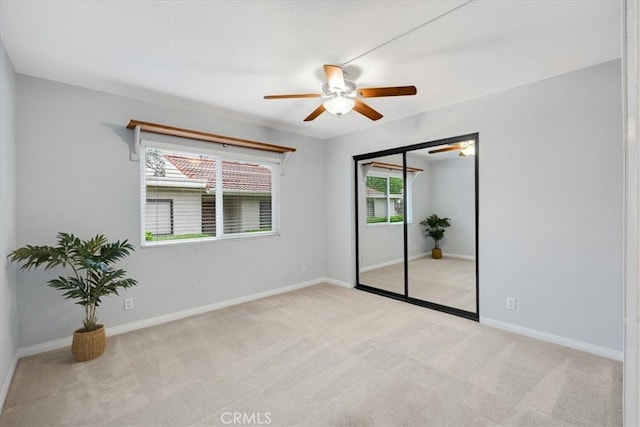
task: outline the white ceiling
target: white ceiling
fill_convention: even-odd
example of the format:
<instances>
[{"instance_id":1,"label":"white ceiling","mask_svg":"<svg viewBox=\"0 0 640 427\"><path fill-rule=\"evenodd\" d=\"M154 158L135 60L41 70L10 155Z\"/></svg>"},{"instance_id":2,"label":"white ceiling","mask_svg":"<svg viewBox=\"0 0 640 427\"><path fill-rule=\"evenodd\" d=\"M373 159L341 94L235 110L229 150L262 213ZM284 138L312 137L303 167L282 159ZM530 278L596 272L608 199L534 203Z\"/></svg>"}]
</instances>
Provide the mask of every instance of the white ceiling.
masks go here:
<instances>
[{"instance_id":1,"label":"white ceiling","mask_svg":"<svg viewBox=\"0 0 640 427\"><path fill-rule=\"evenodd\" d=\"M246 121L321 138L328 138L621 57L621 0L603 0L421 1L24 1L0 0L0 35L17 73L25 74L140 99L236 116ZM355 112L339 117L324 113L312 123L302 121L320 102L316 99L263 100L265 94L320 92L324 77L322 64L344 65L359 87L416 85L417 96L366 99L369 104L385 116L376 123Z\"/></svg>"}]
</instances>

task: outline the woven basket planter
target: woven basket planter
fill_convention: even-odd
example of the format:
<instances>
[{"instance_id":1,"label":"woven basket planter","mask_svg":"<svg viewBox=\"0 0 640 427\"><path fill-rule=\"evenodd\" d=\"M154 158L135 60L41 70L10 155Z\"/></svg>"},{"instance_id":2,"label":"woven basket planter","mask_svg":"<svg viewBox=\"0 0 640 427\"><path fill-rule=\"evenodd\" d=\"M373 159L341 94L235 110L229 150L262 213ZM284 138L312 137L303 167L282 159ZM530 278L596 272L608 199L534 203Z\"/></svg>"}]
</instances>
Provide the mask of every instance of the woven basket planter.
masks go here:
<instances>
[{"instance_id":1,"label":"woven basket planter","mask_svg":"<svg viewBox=\"0 0 640 427\"><path fill-rule=\"evenodd\" d=\"M106 344L106 339L105 330L103 325L98 325L99 329L89 332L84 332L83 328L75 331L73 335L72 348L72 354L75 361L80 362L92 360L99 357L104 351Z\"/></svg>"},{"instance_id":2,"label":"woven basket planter","mask_svg":"<svg viewBox=\"0 0 640 427\"><path fill-rule=\"evenodd\" d=\"M442 252L440 248L433 248L432 251L432 258L435 259L441 259L442 257Z\"/></svg>"}]
</instances>

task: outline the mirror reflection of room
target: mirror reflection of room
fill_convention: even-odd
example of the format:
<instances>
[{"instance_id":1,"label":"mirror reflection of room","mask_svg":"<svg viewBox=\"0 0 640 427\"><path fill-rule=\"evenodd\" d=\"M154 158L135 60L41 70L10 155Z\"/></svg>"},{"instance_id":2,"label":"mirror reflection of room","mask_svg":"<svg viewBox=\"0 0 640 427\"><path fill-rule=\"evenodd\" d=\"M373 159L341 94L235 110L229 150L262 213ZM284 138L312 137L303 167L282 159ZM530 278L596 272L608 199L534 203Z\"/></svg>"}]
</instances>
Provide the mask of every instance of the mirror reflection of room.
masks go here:
<instances>
[{"instance_id":1,"label":"mirror reflection of room","mask_svg":"<svg viewBox=\"0 0 640 427\"><path fill-rule=\"evenodd\" d=\"M410 195L414 177L407 176L407 185L405 186L402 169L403 165L402 154L371 159L361 162L359 183L360 187L359 225L360 251L360 282L376 288L404 295L404 236L403 227L405 211L410 213L408 221L412 222L411 207L407 210L404 205L404 194L407 186ZM407 197L410 204L412 199Z\"/></svg>"},{"instance_id":2,"label":"mirror reflection of room","mask_svg":"<svg viewBox=\"0 0 640 427\"><path fill-rule=\"evenodd\" d=\"M405 296L404 244L403 221L407 216L407 251L408 297L476 313L475 174L475 162L472 142L455 144L432 147L406 152L407 167L406 182L402 180L402 155L398 154L361 162L362 181L359 226L360 250L360 284ZM405 191L407 195L406 209L402 201Z\"/></svg>"}]
</instances>

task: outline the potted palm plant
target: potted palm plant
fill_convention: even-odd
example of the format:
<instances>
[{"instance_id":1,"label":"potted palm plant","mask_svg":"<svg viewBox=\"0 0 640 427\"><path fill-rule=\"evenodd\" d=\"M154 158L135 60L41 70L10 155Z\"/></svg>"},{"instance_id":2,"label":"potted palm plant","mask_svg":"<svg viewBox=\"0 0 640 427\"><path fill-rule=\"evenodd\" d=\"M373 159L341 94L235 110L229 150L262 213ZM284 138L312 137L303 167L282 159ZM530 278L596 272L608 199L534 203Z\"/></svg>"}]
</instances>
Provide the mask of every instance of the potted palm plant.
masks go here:
<instances>
[{"instance_id":1,"label":"potted palm plant","mask_svg":"<svg viewBox=\"0 0 640 427\"><path fill-rule=\"evenodd\" d=\"M106 343L104 326L97 323L96 310L105 296L117 295L119 290L137 285L137 280L125 278L126 272L121 269L115 269L111 266L128 255L135 249L127 240L110 242L102 235L98 235L88 240L82 240L72 234L60 232L57 236L57 246L42 246L26 245L10 253L8 257L10 261L20 263L22 271L43 266L46 271L58 266L70 269L72 274L66 277L60 276L48 281L47 285L63 292L63 298L76 300L75 303L84 307L85 313L83 327L73 332L72 353L76 361L92 360L100 356L104 350Z\"/></svg>"},{"instance_id":2,"label":"potted palm plant","mask_svg":"<svg viewBox=\"0 0 640 427\"><path fill-rule=\"evenodd\" d=\"M434 246L432 249L432 258L437 259L442 259L442 252L439 246L439 242L444 236L445 228L450 227L450 218L441 218L436 214L432 214L420 223L424 228L426 236L431 237L434 241Z\"/></svg>"}]
</instances>

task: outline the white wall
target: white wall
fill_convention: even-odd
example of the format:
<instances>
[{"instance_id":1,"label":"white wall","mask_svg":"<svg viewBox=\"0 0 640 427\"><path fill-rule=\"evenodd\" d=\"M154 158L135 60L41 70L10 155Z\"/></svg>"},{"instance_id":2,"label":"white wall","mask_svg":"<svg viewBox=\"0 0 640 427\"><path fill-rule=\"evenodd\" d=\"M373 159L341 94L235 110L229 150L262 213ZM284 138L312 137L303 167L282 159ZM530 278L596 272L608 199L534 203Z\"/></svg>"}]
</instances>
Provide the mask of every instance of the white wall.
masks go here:
<instances>
[{"instance_id":1,"label":"white wall","mask_svg":"<svg viewBox=\"0 0 640 427\"><path fill-rule=\"evenodd\" d=\"M640 318L638 310L640 306L640 136L638 132L640 128L640 69L638 61L640 57L640 7L637 2L624 2L623 70L624 104L623 116L625 127L625 225L624 229L625 239L625 310L626 320L625 324L624 375L623 379L624 391L623 396L624 422L625 426L640 426Z\"/></svg>"},{"instance_id":2,"label":"white wall","mask_svg":"<svg viewBox=\"0 0 640 427\"><path fill-rule=\"evenodd\" d=\"M344 207L353 205L353 155L388 148L391 140L396 147L465 134L479 132L479 217L480 317L618 352L622 350L623 313L622 274L622 137L620 61L613 61L401 120L383 123L373 128L328 140L326 161L327 191L326 195L327 217L332 223L327 229L327 276L339 281L355 283L353 208L350 213ZM517 298L517 311L504 309L507 295Z\"/></svg>"},{"instance_id":3,"label":"white wall","mask_svg":"<svg viewBox=\"0 0 640 427\"><path fill-rule=\"evenodd\" d=\"M413 156L407 152L407 166L422 169L422 171L414 175L413 180L412 196L413 202L413 222L408 227L408 249L410 258L430 254L433 243L432 239L425 236L424 227L419 223L432 213L431 200L431 185L429 176L432 163L424 159L424 156Z\"/></svg>"},{"instance_id":4,"label":"white wall","mask_svg":"<svg viewBox=\"0 0 640 427\"><path fill-rule=\"evenodd\" d=\"M15 248L16 238L16 208L15 156L16 136L15 126L16 114L16 75L2 43L0 41L0 411L3 405L10 383L18 346L18 339L16 277L16 268L7 262L7 254Z\"/></svg>"},{"instance_id":5,"label":"white wall","mask_svg":"<svg viewBox=\"0 0 640 427\"><path fill-rule=\"evenodd\" d=\"M325 192L323 144L317 140L246 123L223 114L178 109L129 99L35 78L18 75L17 81L17 165L18 215L17 242L19 246L29 243L52 244L58 231L69 231L86 238L100 232L113 239L129 239L139 249L121 265L141 284L126 293L134 299L135 310L123 312L122 296L106 300L99 310L99 321L111 327L300 283L323 277L325 273L324 203L321 196ZM139 191L139 163L129 161L129 144L133 136L125 127L131 118L298 148L286 164L286 172L281 181L281 236L154 247L140 250ZM21 348L66 337L81 325L82 311L80 307L62 299L57 291L44 285L53 273L37 271L18 274L19 334ZM302 275L302 265L307 266L308 274Z\"/></svg>"},{"instance_id":6,"label":"white wall","mask_svg":"<svg viewBox=\"0 0 640 427\"><path fill-rule=\"evenodd\" d=\"M463 157L458 157L450 159L433 161L429 169L428 180L431 186L430 197L431 213L436 213L439 217L451 218L451 227L447 228L440 245L444 253L450 254L475 257L475 168L473 156ZM429 239L429 244L432 245L432 239Z\"/></svg>"}]
</instances>

